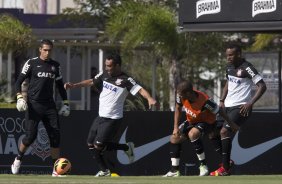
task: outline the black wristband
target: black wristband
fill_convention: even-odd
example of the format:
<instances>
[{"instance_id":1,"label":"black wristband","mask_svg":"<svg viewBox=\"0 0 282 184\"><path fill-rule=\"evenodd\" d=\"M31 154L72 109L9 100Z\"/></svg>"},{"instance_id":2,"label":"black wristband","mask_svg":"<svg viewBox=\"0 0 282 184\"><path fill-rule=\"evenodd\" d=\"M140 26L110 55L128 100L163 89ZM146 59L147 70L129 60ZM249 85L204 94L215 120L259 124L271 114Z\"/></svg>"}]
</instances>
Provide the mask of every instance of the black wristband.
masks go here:
<instances>
[{"instance_id":1,"label":"black wristband","mask_svg":"<svg viewBox=\"0 0 282 184\"><path fill-rule=\"evenodd\" d=\"M224 102L224 99L221 99L218 101L223 102Z\"/></svg>"}]
</instances>

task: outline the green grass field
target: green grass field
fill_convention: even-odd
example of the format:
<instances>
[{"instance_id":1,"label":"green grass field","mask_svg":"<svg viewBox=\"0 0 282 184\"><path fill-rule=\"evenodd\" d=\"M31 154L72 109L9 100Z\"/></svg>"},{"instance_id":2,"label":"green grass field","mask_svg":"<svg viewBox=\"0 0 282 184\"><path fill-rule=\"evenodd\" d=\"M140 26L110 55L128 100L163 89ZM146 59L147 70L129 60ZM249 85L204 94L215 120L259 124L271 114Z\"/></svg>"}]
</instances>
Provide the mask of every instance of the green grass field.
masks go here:
<instances>
[{"instance_id":1,"label":"green grass field","mask_svg":"<svg viewBox=\"0 0 282 184\"><path fill-rule=\"evenodd\" d=\"M164 178L160 176L132 176L114 177L96 178L93 176L70 175L66 177L56 178L47 175L10 175L4 174L0 176L0 183L3 184L93 184L154 184L282 184L282 175L241 175L222 177L209 177L187 176L183 176L176 178Z\"/></svg>"}]
</instances>

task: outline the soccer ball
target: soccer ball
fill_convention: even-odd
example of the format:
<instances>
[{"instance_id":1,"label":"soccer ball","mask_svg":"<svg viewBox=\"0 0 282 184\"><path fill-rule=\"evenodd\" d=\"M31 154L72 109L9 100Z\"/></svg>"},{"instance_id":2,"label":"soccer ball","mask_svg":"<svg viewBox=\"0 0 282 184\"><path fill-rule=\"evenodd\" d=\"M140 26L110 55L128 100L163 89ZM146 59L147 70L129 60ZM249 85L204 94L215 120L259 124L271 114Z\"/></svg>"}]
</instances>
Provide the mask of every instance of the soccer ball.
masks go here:
<instances>
[{"instance_id":1,"label":"soccer ball","mask_svg":"<svg viewBox=\"0 0 282 184\"><path fill-rule=\"evenodd\" d=\"M57 159L54 165L54 170L58 175L62 175L69 174L71 170L71 163L68 159L64 158L60 158L58 159Z\"/></svg>"}]
</instances>

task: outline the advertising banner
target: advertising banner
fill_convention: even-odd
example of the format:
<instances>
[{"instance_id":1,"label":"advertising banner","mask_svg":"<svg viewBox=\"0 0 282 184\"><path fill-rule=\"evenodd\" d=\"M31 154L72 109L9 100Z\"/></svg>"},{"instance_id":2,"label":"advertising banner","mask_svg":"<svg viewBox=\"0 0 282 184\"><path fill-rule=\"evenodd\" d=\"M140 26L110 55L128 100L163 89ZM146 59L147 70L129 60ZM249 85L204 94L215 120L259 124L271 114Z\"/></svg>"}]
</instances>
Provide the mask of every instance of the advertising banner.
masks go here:
<instances>
[{"instance_id":1,"label":"advertising banner","mask_svg":"<svg viewBox=\"0 0 282 184\"><path fill-rule=\"evenodd\" d=\"M110 160L109 164L112 171L124 176L139 175L164 175L170 168L169 143L169 138L173 128L173 112L125 112L125 116L120 130L115 138L117 142L123 143L131 141L135 143L135 159L133 163L129 164L128 159L122 151L115 151L104 154ZM276 160L280 158L282 151L282 122L281 124L282 114L278 113L254 113L251 117L235 136L233 140L232 159L236 162L232 172L234 174L275 174L282 173L281 163ZM62 151L61 156L69 159L72 164L72 170L71 174L88 175L94 175L98 170L97 166L92 154L87 147L86 140L89 129L93 121L97 114L90 111L72 111L70 117L61 117L61 147ZM19 113L15 110L0 110L0 173L10 173L10 166L18 152L18 146L24 134L24 122L23 114ZM50 148L45 129L40 124L37 139L27 152L24 158L21 170L21 173L44 174L51 174L52 168L50 154ZM199 166L195 152L190 142L187 140L182 146L181 161L180 166L182 175L198 175L198 168ZM217 169L220 162L220 155L216 154L209 140L203 136L207 161L210 171Z\"/></svg>"},{"instance_id":2,"label":"advertising banner","mask_svg":"<svg viewBox=\"0 0 282 184\"><path fill-rule=\"evenodd\" d=\"M258 30L281 29L282 13L282 0L216 0L179 0L179 24L185 28L192 30L198 28L203 30L212 31L208 29L227 30L232 31L238 30L242 30L244 31L256 29ZM217 28L214 26L220 26Z\"/></svg>"}]
</instances>

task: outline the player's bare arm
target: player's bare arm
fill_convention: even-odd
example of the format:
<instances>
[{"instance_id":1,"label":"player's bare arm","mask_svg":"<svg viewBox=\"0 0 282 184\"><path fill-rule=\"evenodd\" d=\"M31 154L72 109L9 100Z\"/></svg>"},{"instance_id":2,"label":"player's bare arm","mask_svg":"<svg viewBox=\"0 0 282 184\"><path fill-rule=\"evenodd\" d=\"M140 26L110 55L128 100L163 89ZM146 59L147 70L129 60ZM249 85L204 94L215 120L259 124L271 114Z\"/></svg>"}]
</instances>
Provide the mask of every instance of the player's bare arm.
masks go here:
<instances>
[{"instance_id":1,"label":"player's bare arm","mask_svg":"<svg viewBox=\"0 0 282 184\"><path fill-rule=\"evenodd\" d=\"M179 128L179 124L180 118L182 107L178 104L176 104L174 118L174 128L172 134L172 136L170 138L170 142L174 144L176 144L180 143L186 139L186 137L181 134Z\"/></svg>"},{"instance_id":2,"label":"player's bare arm","mask_svg":"<svg viewBox=\"0 0 282 184\"><path fill-rule=\"evenodd\" d=\"M226 81L225 85L222 92L222 97L221 95L219 106L223 108L224 108L224 101L227 95L228 91L228 81Z\"/></svg>"},{"instance_id":3,"label":"player's bare arm","mask_svg":"<svg viewBox=\"0 0 282 184\"><path fill-rule=\"evenodd\" d=\"M93 84L93 79L87 79L89 80L80 81L82 82L74 83L68 82L64 84L64 88L67 89L65 90L70 89L84 87L92 86Z\"/></svg>"},{"instance_id":4,"label":"player's bare arm","mask_svg":"<svg viewBox=\"0 0 282 184\"><path fill-rule=\"evenodd\" d=\"M156 105L157 101L153 98L151 96L148 91L143 88L142 87L139 91L140 94L146 99L147 99L150 110L152 106L155 105Z\"/></svg>"},{"instance_id":5,"label":"player's bare arm","mask_svg":"<svg viewBox=\"0 0 282 184\"><path fill-rule=\"evenodd\" d=\"M180 106L180 105L176 103L175 107L174 118L174 124L173 135L175 135L179 136L180 132L179 131L179 126L180 118L182 110L182 106Z\"/></svg>"},{"instance_id":6,"label":"player's bare arm","mask_svg":"<svg viewBox=\"0 0 282 184\"><path fill-rule=\"evenodd\" d=\"M262 80L260 81L256 84L258 88L257 89L255 94L251 100L251 101L241 106L241 108L240 113L244 116L248 116L249 112L252 108L252 107L256 101L260 99L261 97L265 92L267 88L265 82Z\"/></svg>"}]
</instances>

